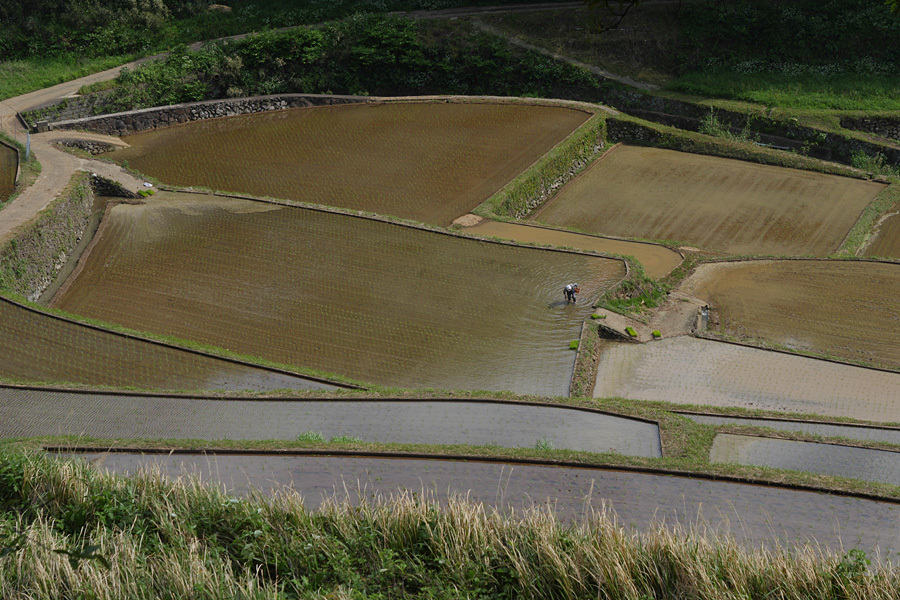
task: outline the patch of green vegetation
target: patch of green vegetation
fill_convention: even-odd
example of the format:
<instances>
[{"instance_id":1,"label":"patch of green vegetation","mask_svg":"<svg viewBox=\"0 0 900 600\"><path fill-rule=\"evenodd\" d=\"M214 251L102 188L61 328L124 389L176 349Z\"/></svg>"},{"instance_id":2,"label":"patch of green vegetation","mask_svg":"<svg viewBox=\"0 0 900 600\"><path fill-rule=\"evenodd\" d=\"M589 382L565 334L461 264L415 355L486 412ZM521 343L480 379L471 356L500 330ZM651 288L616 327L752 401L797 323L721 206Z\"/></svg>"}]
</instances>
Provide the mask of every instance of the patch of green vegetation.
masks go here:
<instances>
[{"instance_id":1,"label":"patch of green vegetation","mask_svg":"<svg viewBox=\"0 0 900 600\"><path fill-rule=\"evenodd\" d=\"M900 182L895 182L884 190L868 205L852 228L836 253L834 257L852 257L857 256L870 240L874 229L881 217L894 207L900 206Z\"/></svg>"},{"instance_id":2,"label":"patch of green vegetation","mask_svg":"<svg viewBox=\"0 0 900 600\"><path fill-rule=\"evenodd\" d=\"M895 178L900 178L900 166L888 163L886 157L881 153L877 153L873 156L866 153L860 150L853 153L851 157L851 165L868 173L875 175L882 175Z\"/></svg>"},{"instance_id":3,"label":"patch of green vegetation","mask_svg":"<svg viewBox=\"0 0 900 600\"><path fill-rule=\"evenodd\" d=\"M346 444L348 443L353 444L362 443L363 440L359 437L346 435L340 435L338 436L334 436L330 438L329 443Z\"/></svg>"},{"instance_id":4,"label":"patch of green vegetation","mask_svg":"<svg viewBox=\"0 0 900 600\"><path fill-rule=\"evenodd\" d=\"M658 330L653 330L652 332L652 336L656 339L661 339L662 335L660 331Z\"/></svg>"},{"instance_id":5,"label":"patch of green vegetation","mask_svg":"<svg viewBox=\"0 0 900 600\"><path fill-rule=\"evenodd\" d=\"M572 350L577 350L579 347L579 340L571 340L569 344L569 349Z\"/></svg>"},{"instance_id":6,"label":"patch of green vegetation","mask_svg":"<svg viewBox=\"0 0 900 600\"><path fill-rule=\"evenodd\" d=\"M591 319L595 319L593 320L600 319L605 319L606 317L606 315L602 315L595 313L591 315Z\"/></svg>"},{"instance_id":7,"label":"patch of green vegetation","mask_svg":"<svg viewBox=\"0 0 900 600\"><path fill-rule=\"evenodd\" d=\"M500 38L476 30L468 23L456 21L415 21L406 17L354 15L348 19L283 31L268 31L237 40L209 44L196 52L180 46L162 60L148 62L118 75L116 86L103 98L105 112L217 98L286 93L312 93L368 95L454 94L550 97L554 98L591 99L598 85L590 73L531 51L516 48Z\"/></svg>"},{"instance_id":8,"label":"patch of green vegetation","mask_svg":"<svg viewBox=\"0 0 900 600\"><path fill-rule=\"evenodd\" d=\"M746 123L743 129L737 133L733 132L731 128L725 124L721 123L717 117L714 109L710 108L709 112L700 121L699 132L703 134L726 139L738 142L751 143L758 142L759 136L751 127L753 121L753 117L748 115Z\"/></svg>"},{"instance_id":9,"label":"patch of green vegetation","mask_svg":"<svg viewBox=\"0 0 900 600\"><path fill-rule=\"evenodd\" d=\"M632 337L637 337L637 333L634 329L633 327L629 326L625 329L628 335Z\"/></svg>"},{"instance_id":10,"label":"patch of green vegetation","mask_svg":"<svg viewBox=\"0 0 900 600\"><path fill-rule=\"evenodd\" d=\"M535 444L534 448L539 451L548 451L553 450L556 448L554 443L551 438L547 437L541 437Z\"/></svg>"},{"instance_id":11,"label":"patch of green vegetation","mask_svg":"<svg viewBox=\"0 0 900 600\"><path fill-rule=\"evenodd\" d=\"M42 89L67 81L116 67L132 59L131 55L117 55L90 58L81 56L48 57L36 56L14 60L0 60L0 100Z\"/></svg>"},{"instance_id":12,"label":"patch of green vegetation","mask_svg":"<svg viewBox=\"0 0 900 600\"><path fill-rule=\"evenodd\" d=\"M546 199L566 181L576 176L596 156L606 147L603 141L606 136L605 120L602 115L596 114L559 144L538 160L535 164L473 210L474 214L490 219L507 221L524 217ZM581 168L573 169L577 164L581 164Z\"/></svg>"},{"instance_id":13,"label":"patch of green vegetation","mask_svg":"<svg viewBox=\"0 0 900 600\"><path fill-rule=\"evenodd\" d=\"M316 443L325 442L325 436L320 432L311 431L307 431L302 433L297 436L296 441L303 443Z\"/></svg>"},{"instance_id":14,"label":"patch of green vegetation","mask_svg":"<svg viewBox=\"0 0 900 600\"><path fill-rule=\"evenodd\" d=\"M622 314L639 313L660 306L666 299L671 288L668 284L652 279L644 273L642 265L629 257L629 275L618 285L605 293L594 306Z\"/></svg>"}]
</instances>

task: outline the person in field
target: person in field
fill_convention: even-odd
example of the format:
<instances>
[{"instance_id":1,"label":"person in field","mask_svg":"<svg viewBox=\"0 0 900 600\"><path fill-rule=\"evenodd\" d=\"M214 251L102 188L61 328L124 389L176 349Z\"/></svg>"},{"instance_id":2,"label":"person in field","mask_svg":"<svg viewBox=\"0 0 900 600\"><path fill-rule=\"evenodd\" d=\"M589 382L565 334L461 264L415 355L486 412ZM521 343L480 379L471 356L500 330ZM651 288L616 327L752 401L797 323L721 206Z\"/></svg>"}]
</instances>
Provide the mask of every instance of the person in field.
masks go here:
<instances>
[{"instance_id":1,"label":"person in field","mask_svg":"<svg viewBox=\"0 0 900 600\"><path fill-rule=\"evenodd\" d=\"M580 289L577 283L567 284L564 289L565 298L567 303L570 301L575 304L576 300L575 294L579 293Z\"/></svg>"}]
</instances>

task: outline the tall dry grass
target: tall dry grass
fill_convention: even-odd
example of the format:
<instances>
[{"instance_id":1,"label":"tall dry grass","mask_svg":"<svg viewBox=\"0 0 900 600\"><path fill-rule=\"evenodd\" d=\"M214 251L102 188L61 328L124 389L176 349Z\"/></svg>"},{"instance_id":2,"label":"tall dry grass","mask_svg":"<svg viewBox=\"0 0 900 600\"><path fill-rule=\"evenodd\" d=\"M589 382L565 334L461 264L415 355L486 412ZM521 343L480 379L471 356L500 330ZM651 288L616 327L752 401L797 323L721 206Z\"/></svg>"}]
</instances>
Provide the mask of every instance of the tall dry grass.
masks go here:
<instances>
[{"instance_id":1,"label":"tall dry grass","mask_svg":"<svg viewBox=\"0 0 900 600\"><path fill-rule=\"evenodd\" d=\"M35 455L0 451L0 498L6 510L0 516L0 548L7 547L7 556L0 558L0 598L360 598L593 598L638 600L669 598L714 599L885 599L898 597L898 570L886 564L867 569L860 555L836 556L811 547L744 549L729 537L716 537L712 531L683 531L660 527L641 533L624 529L606 510L586 515L578 524L562 525L549 510L538 508L515 515L504 514L458 497L442 505L424 496L405 492L389 498L365 497L365 492L326 501L316 512L307 511L298 495L285 493L269 498L235 499L195 481L170 482L156 472L128 479L98 473L87 465L52 461ZM87 546L110 563L90 557L72 561L61 550L76 554Z\"/></svg>"}]
</instances>

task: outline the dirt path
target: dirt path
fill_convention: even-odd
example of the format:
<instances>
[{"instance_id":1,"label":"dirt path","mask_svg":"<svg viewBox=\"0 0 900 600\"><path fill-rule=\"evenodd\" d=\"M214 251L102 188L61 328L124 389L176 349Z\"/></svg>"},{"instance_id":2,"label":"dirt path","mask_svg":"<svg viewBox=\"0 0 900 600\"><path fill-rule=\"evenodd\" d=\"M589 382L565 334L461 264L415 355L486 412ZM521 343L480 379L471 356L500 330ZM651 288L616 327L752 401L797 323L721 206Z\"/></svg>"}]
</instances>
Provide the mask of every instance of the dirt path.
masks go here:
<instances>
[{"instance_id":1,"label":"dirt path","mask_svg":"<svg viewBox=\"0 0 900 600\"><path fill-rule=\"evenodd\" d=\"M30 221L35 215L51 203L68 185L76 171L88 171L119 182L126 188L132 191L143 189L143 181L136 178L120 166L104 161L79 157L60 149L54 142L64 139L82 139L94 141L100 141L119 146L125 145L120 139L109 136L71 132L52 131L31 136L31 150L41 164L42 170L35 183L26 189L20 194L0 212L0 244L12 236L15 229Z\"/></svg>"}]
</instances>

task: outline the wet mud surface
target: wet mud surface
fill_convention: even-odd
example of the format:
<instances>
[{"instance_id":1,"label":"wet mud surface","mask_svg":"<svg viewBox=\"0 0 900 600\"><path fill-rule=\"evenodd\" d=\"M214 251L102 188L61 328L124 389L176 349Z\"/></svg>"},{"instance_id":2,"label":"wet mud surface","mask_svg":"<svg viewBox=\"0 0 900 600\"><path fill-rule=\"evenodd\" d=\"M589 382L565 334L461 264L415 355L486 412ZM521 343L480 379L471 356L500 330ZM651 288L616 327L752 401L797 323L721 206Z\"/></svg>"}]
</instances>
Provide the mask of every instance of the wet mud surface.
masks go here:
<instances>
[{"instance_id":1,"label":"wet mud surface","mask_svg":"<svg viewBox=\"0 0 900 600\"><path fill-rule=\"evenodd\" d=\"M718 331L740 338L760 338L798 351L825 354L844 360L863 361L893 369L900 368L900 264L848 261L750 261L702 265L679 289L708 301L718 316Z\"/></svg>"},{"instance_id":2,"label":"wet mud surface","mask_svg":"<svg viewBox=\"0 0 900 600\"><path fill-rule=\"evenodd\" d=\"M710 462L733 463L787 469L896 485L900 485L900 452L809 442L728 434L718 434L715 439L710 454Z\"/></svg>"},{"instance_id":3,"label":"wet mud surface","mask_svg":"<svg viewBox=\"0 0 900 600\"><path fill-rule=\"evenodd\" d=\"M275 389L336 389L331 386L284 374L254 368L151 343L61 320L27 309L0 298L0 376L20 381L41 382L58 382L152 389L268 390Z\"/></svg>"},{"instance_id":4,"label":"wet mud surface","mask_svg":"<svg viewBox=\"0 0 900 600\"><path fill-rule=\"evenodd\" d=\"M880 226L878 235L871 245L865 248L864 254L870 256L876 256L889 258L900 259L900 212L888 217Z\"/></svg>"},{"instance_id":5,"label":"wet mud surface","mask_svg":"<svg viewBox=\"0 0 900 600\"><path fill-rule=\"evenodd\" d=\"M622 397L641 400L815 414L885 422L900 422L900 374L886 372L691 337L678 337L645 344L608 344L601 354L594 397Z\"/></svg>"},{"instance_id":6,"label":"wet mud surface","mask_svg":"<svg viewBox=\"0 0 900 600\"><path fill-rule=\"evenodd\" d=\"M743 418L730 416L699 415L683 414L687 418L699 423L714 425L732 424L746 426L765 427L782 431L793 432L798 432L831 437L840 437L854 440L884 442L900 445L900 429L892 429L822 423L780 420Z\"/></svg>"},{"instance_id":7,"label":"wet mud surface","mask_svg":"<svg viewBox=\"0 0 900 600\"><path fill-rule=\"evenodd\" d=\"M541 222L615 236L678 241L705 249L740 254L811 255L824 256L835 251L867 205L884 189L885 185L836 176L654 148L622 146L594 164L579 177L566 186L533 218Z\"/></svg>"},{"instance_id":8,"label":"wet mud surface","mask_svg":"<svg viewBox=\"0 0 900 600\"><path fill-rule=\"evenodd\" d=\"M591 313L590 302L624 275L624 265L617 260L469 240L351 216L249 201L198 195L159 193L145 206L118 205L110 212L82 272L56 303L58 308L124 325L138 330L173 335L290 365L299 365L375 383L396 386L504 390L543 395L567 395L574 357L568 342L578 338L582 321ZM566 282L580 282L582 298L577 305L565 305L562 292Z\"/></svg>"},{"instance_id":9,"label":"wet mud surface","mask_svg":"<svg viewBox=\"0 0 900 600\"><path fill-rule=\"evenodd\" d=\"M17 171L17 153L6 145L0 144L0 203L5 202L14 190L15 186Z\"/></svg>"},{"instance_id":10,"label":"wet mud surface","mask_svg":"<svg viewBox=\"0 0 900 600\"><path fill-rule=\"evenodd\" d=\"M327 439L337 436L354 436L366 442L419 444L494 445L509 447L533 447L540 438L548 438L557 448L597 452L615 451L629 456L661 457L658 427L654 424L613 416L561 408L480 402L428 401L405 402L330 400L324 401L222 400L124 395L101 395L72 392L26 391L0 387L0 437L30 437L62 434L114 439L133 438L231 440L293 440L303 432L319 432Z\"/></svg>"},{"instance_id":11,"label":"wet mud surface","mask_svg":"<svg viewBox=\"0 0 900 600\"><path fill-rule=\"evenodd\" d=\"M681 263L682 258L678 253L661 246L613 239L517 224L492 221L483 221L472 227L467 227L461 230L465 233L509 239L526 243L547 244L621 255L630 255L636 258L642 265L646 274L654 278L660 278L665 276Z\"/></svg>"},{"instance_id":12,"label":"wet mud surface","mask_svg":"<svg viewBox=\"0 0 900 600\"><path fill-rule=\"evenodd\" d=\"M580 519L588 508L614 510L623 526L644 531L659 523L704 529L711 536L731 535L749 547L778 542L796 547L810 541L839 552L854 547L891 559L900 547L900 506L882 502L777 488L609 470L586 469L431 460L382 459L357 457L149 456L106 454L86 456L102 468L119 473L133 473L141 467L159 464L165 474L176 476L185 472L196 474L209 484L224 486L231 494L244 495L249 489L270 490L291 486L305 498L308 508L315 508L326 495L344 496L347 489L354 497L393 493L400 489L431 492L441 501L451 494L463 495L475 502L519 510L534 506L551 505L562 520Z\"/></svg>"},{"instance_id":13,"label":"wet mud surface","mask_svg":"<svg viewBox=\"0 0 900 600\"><path fill-rule=\"evenodd\" d=\"M330 205L396 216L446 226L493 194L588 119L588 113L563 108L517 105L441 103L355 105L287 110L196 122L180 126L139 133L124 138L132 147L106 155L171 185L193 186Z\"/></svg>"}]
</instances>

